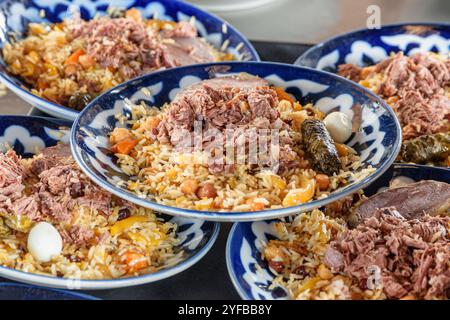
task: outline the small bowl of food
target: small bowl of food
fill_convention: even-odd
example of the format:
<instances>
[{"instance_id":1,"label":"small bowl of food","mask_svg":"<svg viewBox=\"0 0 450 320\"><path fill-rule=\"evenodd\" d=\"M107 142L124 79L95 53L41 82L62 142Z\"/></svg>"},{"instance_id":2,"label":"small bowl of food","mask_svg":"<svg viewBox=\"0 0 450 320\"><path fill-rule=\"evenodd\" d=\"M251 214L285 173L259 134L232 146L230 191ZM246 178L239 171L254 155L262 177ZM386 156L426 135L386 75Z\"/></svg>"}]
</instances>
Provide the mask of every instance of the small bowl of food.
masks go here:
<instances>
[{"instance_id":1,"label":"small bowl of food","mask_svg":"<svg viewBox=\"0 0 450 320\"><path fill-rule=\"evenodd\" d=\"M56 117L73 120L88 102L103 92L127 80L161 69L208 62L235 60L259 61L258 55L253 47L244 36L226 22L215 16L196 7L180 1L117 1L104 2L86 1L72 7L68 1L5 1L0 4L0 19L5 22L0 31L0 80L10 89L26 101L43 111Z\"/></svg>"},{"instance_id":2,"label":"small bowl of food","mask_svg":"<svg viewBox=\"0 0 450 320\"><path fill-rule=\"evenodd\" d=\"M159 214L122 200L101 189L82 173L72 158L68 144L70 122L48 118L21 116L0 116L0 123L0 205L2 209L0 213L0 276L22 282L43 286L73 289L108 289L154 282L174 275L190 267L204 256L215 242L220 226L216 223L176 218Z\"/></svg>"},{"instance_id":3,"label":"small bowl of food","mask_svg":"<svg viewBox=\"0 0 450 320\"><path fill-rule=\"evenodd\" d=\"M243 299L258 300L282 300L286 299L317 300L352 299L360 300L397 299L408 300L431 299L449 299L450 271L448 262L450 258L450 169L397 163L366 189L317 210L281 220L237 223L232 227L227 244L226 257L229 274L236 289Z\"/></svg>"},{"instance_id":4,"label":"small bowl of food","mask_svg":"<svg viewBox=\"0 0 450 320\"><path fill-rule=\"evenodd\" d=\"M438 23L406 23L402 24L384 26L379 29L363 29L338 36L313 47L299 57L295 64L336 73L356 82L381 96L395 111L402 127L403 141L398 160L402 162L450 167L450 55L450 25Z\"/></svg>"},{"instance_id":5,"label":"small bowl of food","mask_svg":"<svg viewBox=\"0 0 450 320\"><path fill-rule=\"evenodd\" d=\"M278 217L322 206L365 186L382 174L396 158L401 138L398 122L393 112L383 100L357 85L341 77L315 70L274 63L231 62L183 67L154 73L126 83L102 95L84 109L73 125L71 144L74 157L85 173L99 185L120 197L140 205L170 214L194 218L225 221L250 220Z\"/></svg>"}]
</instances>

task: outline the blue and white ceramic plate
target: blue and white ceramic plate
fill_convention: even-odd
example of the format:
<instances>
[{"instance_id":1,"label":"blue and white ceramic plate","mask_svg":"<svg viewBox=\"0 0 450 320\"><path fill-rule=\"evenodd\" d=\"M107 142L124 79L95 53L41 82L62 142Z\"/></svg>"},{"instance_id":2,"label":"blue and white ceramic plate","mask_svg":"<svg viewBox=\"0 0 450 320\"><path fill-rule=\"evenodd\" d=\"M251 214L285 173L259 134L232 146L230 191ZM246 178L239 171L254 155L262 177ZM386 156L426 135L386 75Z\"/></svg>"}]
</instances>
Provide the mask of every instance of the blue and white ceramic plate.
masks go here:
<instances>
[{"instance_id":1,"label":"blue and white ceramic plate","mask_svg":"<svg viewBox=\"0 0 450 320\"><path fill-rule=\"evenodd\" d=\"M399 123L393 112L384 101L365 89L343 78L324 72L277 63L231 62L189 66L157 72L132 80L113 89L91 102L81 113L72 127L71 144L74 157L84 172L99 185L114 194L142 206L172 215L210 220L229 221L260 220L288 215L302 211L308 211L334 201L369 184L383 173L393 162L399 150L401 138ZM313 103L325 113L338 110L344 112L351 118L361 111L362 120L359 131L352 136L347 144L353 147L359 153L363 168L371 166L377 170L360 181L354 181L323 199L309 202L298 206L254 212L213 212L182 209L158 204L147 199L143 199L123 187L116 186L129 178L115 163L114 155L110 150L108 135L117 124L115 115L122 114L129 117L131 108L127 100L137 104L144 100L148 105L161 106L172 99L181 88L211 77L245 72L265 78L272 84L285 89L303 103ZM142 93L142 88L147 88L151 93L150 97Z\"/></svg>"},{"instance_id":2,"label":"blue and white ceramic plate","mask_svg":"<svg viewBox=\"0 0 450 320\"><path fill-rule=\"evenodd\" d=\"M178 225L177 236L180 240L180 244L175 249L185 251L183 260L176 265L151 274L133 277L111 280L79 280L59 278L28 273L0 266L0 276L17 281L43 286L73 289L107 289L123 287L153 282L170 277L187 269L200 260L210 249L216 240L219 230L219 224L217 223L168 216L164 216L164 218ZM63 120L57 120L49 118L22 116L0 116L0 152L4 152L9 146L13 147L18 154L27 157L46 147L54 145L59 141L68 143L71 122Z\"/></svg>"},{"instance_id":3,"label":"blue and white ceramic plate","mask_svg":"<svg viewBox=\"0 0 450 320\"><path fill-rule=\"evenodd\" d=\"M84 294L71 291L62 290L56 289L52 289L28 285L9 282L2 282L0 285L0 300L99 300L95 297Z\"/></svg>"},{"instance_id":4,"label":"blue and white ceramic plate","mask_svg":"<svg viewBox=\"0 0 450 320\"><path fill-rule=\"evenodd\" d=\"M295 64L310 67L335 73L340 64L349 63L355 64L361 66L371 65L385 59L393 52L403 51L407 56L419 52L427 52L431 51L446 54L450 52L450 24L438 23L405 23L403 24L387 25L377 29L363 29L337 36L314 46L308 50L296 60Z\"/></svg>"},{"instance_id":5,"label":"blue and white ceramic plate","mask_svg":"<svg viewBox=\"0 0 450 320\"><path fill-rule=\"evenodd\" d=\"M11 32L20 37L26 32L29 22L45 22L52 23L59 22L67 15L68 8L73 5L79 7L82 18L86 20L93 18L97 14L105 14L109 6L119 8L137 7L145 18L156 16L160 19L175 21L189 20L192 16L196 17L196 25L199 35L203 37L217 48L221 48L224 42L228 43L226 51L233 54L241 60L259 61L259 57L255 49L242 34L226 22L214 15L189 4L175 0L13 0L0 1L0 49L9 41ZM11 90L24 100L50 115L65 119L73 120L78 116L78 111L56 104L30 93L27 84L18 77L7 73L3 59L0 54L0 80Z\"/></svg>"},{"instance_id":6,"label":"blue and white ceramic plate","mask_svg":"<svg viewBox=\"0 0 450 320\"><path fill-rule=\"evenodd\" d=\"M279 286L269 289L269 287L272 283L274 276L269 269L266 261L262 260L261 253L263 249L270 239L275 239L276 235L273 225L273 221L262 221L256 222L234 223L229 235L226 248L226 261L229 274L232 281L237 291L242 298L248 300L283 300L289 298L285 289ZM432 167L408 164L398 164L396 163L378 179L365 189L365 193L368 197L389 186L390 181L395 178L409 179L411 182L423 180L435 180L450 183L450 169Z\"/></svg>"}]
</instances>

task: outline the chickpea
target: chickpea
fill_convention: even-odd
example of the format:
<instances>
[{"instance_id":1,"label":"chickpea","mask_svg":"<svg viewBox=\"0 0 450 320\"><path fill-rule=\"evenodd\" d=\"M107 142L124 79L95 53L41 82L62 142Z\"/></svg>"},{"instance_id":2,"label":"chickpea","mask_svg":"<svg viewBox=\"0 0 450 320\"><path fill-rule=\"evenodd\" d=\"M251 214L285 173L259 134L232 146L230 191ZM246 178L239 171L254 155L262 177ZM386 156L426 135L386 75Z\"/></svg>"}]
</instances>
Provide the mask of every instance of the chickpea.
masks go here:
<instances>
[{"instance_id":1,"label":"chickpea","mask_svg":"<svg viewBox=\"0 0 450 320\"><path fill-rule=\"evenodd\" d=\"M149 131L153 131L158 126L161 121L159 118L155 117L150 117L146 119L142 126L143 129Z\"/></svg>"},{"instance_id":2,"label":"chickpea","mask_svg":"<svg viewBox=\"0 0 450 320\"><path fill-rule=\"evenodd\" d=\"M130 131L128 129L124 128L115 128L111 134L110 137L110 141L113 145L114 144L118 142L132 137L132 135Z\"/></svg>"},{"instance_id":3,"label":"chickpea","mask_svg":"<svg viewBox=\"0 0 450 320\"><path fill-rule=\"evenodd\" d=\"M330 184L330 181L328 176L324 174L317 174L315 177L316 182L320 190L327 190Z\"/></svg>"},{"instance_id":4,"label":"chickpea","mask_svg":"<svg viewBox=\"0 0 450 320\"><path fill-rule=\"evenodd\" d=\"M95 64L95 60L89 55L83 55L79 57L79 63L84 69L88 69L94 66Z\"/></svg>"},{"instance_id":5,"label":"chickpea","mask_svg":"<svg viewBox=\"0 0 450 320\"><path fill-rule=\"evenodd\" d=\"M186 180L182 182L180 186L180 190L185 194L191 194L196 192L199 186L197 180L193 179L186 179Z\"/></svg>"},{"instance_id":6,"label":"chickpea","mask_svg":"<svg viewBox=\"0 0 450 320\"><path fill-rule=\"evenodd\" d=\"M204 185L199 188L197 192L197 196L200 198L213 198L217 196L217 193L215 188L212 183L205 183Z\"/></svg>"},{"instance_id":7,"label":"chickpea","mask_svg":"<svg viewBox=\"0 0 450 320\"><path fill-rule=\"evenodd\" d=\"M64 71L66 76L70 76L76 74L77 72L77 66L74 64L69 64L64 67Z\"/></svg>"}]
</instances>

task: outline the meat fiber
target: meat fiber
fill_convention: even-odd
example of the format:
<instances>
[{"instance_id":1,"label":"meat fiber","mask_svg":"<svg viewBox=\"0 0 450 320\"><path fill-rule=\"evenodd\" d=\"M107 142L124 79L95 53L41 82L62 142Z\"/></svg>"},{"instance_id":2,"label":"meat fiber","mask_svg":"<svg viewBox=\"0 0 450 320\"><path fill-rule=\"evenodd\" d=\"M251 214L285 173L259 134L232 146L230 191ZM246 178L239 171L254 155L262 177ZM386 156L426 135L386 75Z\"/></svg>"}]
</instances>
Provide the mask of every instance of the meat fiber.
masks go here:
<instances>
[{"instance_id":1,"label":"meat fiber","mask_svg":"<svg viewBox=\"0 0 450 320\"><path fill-rule=\"evenodd\" d=\"M20 159L12 149L5 154L0 154L0 207L12 215L26 215L34 221L44 220L48 217L60 222L66 222L71 219L73 210L77 207L83 207L106 215L110 214L111 195L90 181L81 171L70 156L70 149L68 145L57 145L57 146L44 149L41 154L32 159L30 166L30 172L21 164ZM33 187L25 193L25 179L31 179L35 180Z\"/></svg>"},{"instance_id":2,"label":"meat fiber","mask_svg":"<svg viewBox=\"0 0 450 320\"><path fill-rule=\"evenodd\" d=\"M448 293L450 286L450 238L449 231L450 217L433 217L426 214L417 219L408 220L392 209L376 210L372 216L366 219L355 229L346 231L339 235L337 239L331 242L325 254L324 263L334 271L339 271L353 278L365 289L373 279L381 285L386 295L392 299L399 299L409 295L419 299L449 298Z\"/></svg>"},{"instance_id":3,"label":"meat fiber","mask_svg":"<svg viewBox=\"0 0 450 320\"><path fill-rule=\"evenodd\" d=\"M21 195L21 198L13 199L8 206L8 213L15 215L24 215L28 217L33 220L40 220L39 200L35 194L30 195Z\"/></svg>"},{"instance_id":4,"label":"meat fiber","mask_svg":"<svg viewBox=\"0 0 450 320\"><path fill-rule=\"evenodd\" d=\"M439 132L443 129L444 121L450 113L450 98L445 95L444 88L450 84L450 62L440 59L432 53L418 53L410 57L404 56L401 51L392 57L381 62L374 66L367 76L369 79L373 72L383 74L384 79L378 93L386 99L393 98L391 105L396 113L403 128L403 139L408 140L423 135ZM362 80L360 67L349 64L339 66L339 74L356 81Z\"/></svg>"},{"instance_id":5,"label":"meat fiber","mask_svg":"<svg viewBox=\"0 0 450 320\"><path fill-rule=\"evenodd\" d=\"M415 137L423 135L435 133L440 131L443 125L442 121L450 111L450 99L442 95L434 95L430 98L424 98L422 94L418 91L408 91L404 93L404 96L393 106L398 116L399 120L403 125L403 136L405 141Z\"/></svg>"},{"instance_id":6,"label":"meat fiber","mask_svg":"<svg viewBox=\"0 0 450 320\"><path fill-rule=\"evenodd\" d=\"M450 70L444 62L429 54L420 53L406 58L401 52L395 55L385 69L386 79L381 88L381 92L386 98L396 95L400 98L392 105L396 112L403 127L403 139L407 140L421 135L435 133L441 130L443 121L450 112L450 99L444 95L444 88L449 84L450 78Z\"/></svg>"},{"instance_id":7,"label":"meat fiber","mask_svg":"<svg viewBox=\"0 0 450 320\"><path fill-rule=\"evenodd\" d=\"M201 88L205 85L213 89L218 90L225 88L238 88L243 91L260 87L266 87L270 85L265 79L244 73L239 74L234 76L225 76L217 77L201 81L202 82L195 83L185 88L177 94L179 95L184 94L189 91Z\"/></svg>"},{"instance_id":8,"label":"meat fiber","mask_svg":"<svg viewBox=\"0 0 450 320\"><path fill-rule=\"evenodd\" d=\"M53 167L70 161L71 153L69 145L63 144L57 144L57 145L43 149L39 155L34 158L31 164L31 170L33 174L39 175L40 173Z\"/></svg>"},{"instance_id":9,"label":"meat fiber","mask_svg":"<svg viewBox=\"0 0 450 320\"><path fill-rule=\"evenodd\" d=\"M74 38L83 38L86 42L86 51L90 55L104 68L115 68L121 70L128 78L136 76L140 74L145 70L150 70L162 67L161 61L162 51L157 40L157 35L150 33L151 29L146 28L143 23L127 18L122 18L112 19L104 17L98 19L94 19L87 21L81 21L79 25L73 26L71 31ZM133 65L128 63L135 60L137 63Z\"/></svg>"},{"instance_id":10,"label":"meat fiber","mask_svg":"<svg viewBox=\"0 0 450 320\"><path fill-rule=\"evenodd\" d=\"M88 245L91 241L95 239L95 233L91 230L81 226L75 225L71 227L67 230L61 230L60 233L65 243L77 245L75 246L80 247Z\"/></svg>"},{"instance_id":11,"label":"meat fiber","mask_svg":"<svg viewBox=\"0 0 450 320\"><path fill-rule=\"evenodd\" d=\"M425 180L419 182L410 184L396 188L393 188L376 194L361 203L355 210L356 217L361 220L369 217L374 213L377 208L393 207L406 219L418 219L426 213L430 215L436 215L441 214L446 215L450 215L450 184L444 182Z\"/></svg>"},{"instance_id":12,"label":"meat fiber","mask_svg":"<svg viewBox=\"0 0 450 320\"><path fill-rule=\"evenodd\" d=\"M162 54L162 63L167 67L173 67L194 64L209 62L214 61L215 59L211 45L201 38L197 37L197 30L193 25L185 21L181 21L172 29L162 31L162 36L164 39L161 46Z\"/></svg>"},{"instance_id":13,"label":"meat fiber","mask_svg":"<svg viewBox=\"0 0 450 320\"><path fill-rule=\"evenodd\" d=\"M13 150L10 150L4 154L0 152L0 207L7 207L10 203L16 199L20 198L25 187L23 183L28 176L28 172L26 168L20 163L20 159Z\"/></svg>"},{"instance_id":14,"label":"meat fiber","mask_svg":"<svg viewBox=\"0 0 450 320\"><path fill-rule=\"evenodd\" d=\"M195 38L197 35L197 31L194 25L186 21L180 21L171 29L161 31L164 38Z\"/></svg>"},{"instance_id":15,"label":"meat fiber","mask_svg":"<svg viewBox=\"0 0 450 320\"><path fill-rule=\"evenodd\" d=\"M91 230L86 227L73 224L74 219L80 210L87 214L92 213L107 216L112 213L111 202L120 207L118 211L128 213L134 205L116 198L93 183L83 174L71 156L70 147L61 143L55 146L43 149L40 154L34 157L29 164L31 170L24 166L24 161L20 159L14 151L10 149L6 154L0 153L0 208L3 212L3 216L12 217L19 215L26 216L33 221L48 221L56 225L65 243L81 247L87 246L94 243L100 243L109 237L108 232L97 235Z\"/></svg>"},{"instance_id":16,"label":"meat fiber","mask_svg":"<svg viewBox=\"0 0 450 320\"><path fill-rule=\"evenodd\" d=\"M58 221L66 222L70 219L74 208L78 206L83 206L107 215L110 211L111 195L98 187L88 180L73 161L72 163L53 167L40 173L39 176L40 181L36 185L36 189L41 202L41 209L43 213L54 218Z\"/></svg>"},{"instance_id":17,"label":"meat fiber","mask_svg":"<svg viewBox=\"0 0 450 320\"><path fill-rule=\"evenodd\" d=\"M153 136L163 143L170 143L176 147L184 147L192 144L195 124L200 124L203 131L202 144L204 150L225 149L226 142L236 150L249 149L251 144L256 142L256 129L276 129L286 133L284 138L279 140L279 158L277 170L285 171L298 165L298 155L292 150L292 141L286 131L288 127L279 117L279 113L276 108L278 104L278 98L276 92L268 86L266 81L250 75L242 74L237 76L221 77L200 82L189 87L178 93L167 110L164 119L159 124ZM222 157L209 164L210 172L215 173L232 170L235 166L226 166ZM268 151L273 143L269 134L267 142Z\"/></svg>"},{"instance_id":18,"label":"meat fiber","mask_svg":"<svg viewBox=\"0 0 450 320\"><path fill-rule=\"evenodd\" d=\"M161 47L162 52L161 61L162 64L167 67L174 67L195 64L197 64L215 61L215 59L211 45L202 39L200 38L173 38L171 42L165 42Z\"/></svg>"},{"instance_id":19,"label":"meat fiber","mask_svg":"<svg viewBox=\"0 0 450 320\"><path fill-rule=\"evenodd\" d=\"M361 74L362 68L356 65L352 64L348 63L350 64L345 64L339 65L338 69L338 73L342 76L347 78L353 81L358 82L361 80Z\"/></svg>"},{"instance_id":20,"label":"meat fiber","mask_svg":"<svg viewBox=\"0 0 450 320\"><path fill-rule=\"evenodd\" d=\"M212 46L202 39L198 37L196 28L188 22L179 22L171 30L163 30L159 32L146 26L142 21L138 21L125 17L111 19L107 17L84 21L80 19L68 23L69 30L73 38L85 40L86 46L86 51L101 67L117 69L120 75L126 80L165 67L172 67L207 62L212 62L216 60Z\"/></svg>"}]
</instances>

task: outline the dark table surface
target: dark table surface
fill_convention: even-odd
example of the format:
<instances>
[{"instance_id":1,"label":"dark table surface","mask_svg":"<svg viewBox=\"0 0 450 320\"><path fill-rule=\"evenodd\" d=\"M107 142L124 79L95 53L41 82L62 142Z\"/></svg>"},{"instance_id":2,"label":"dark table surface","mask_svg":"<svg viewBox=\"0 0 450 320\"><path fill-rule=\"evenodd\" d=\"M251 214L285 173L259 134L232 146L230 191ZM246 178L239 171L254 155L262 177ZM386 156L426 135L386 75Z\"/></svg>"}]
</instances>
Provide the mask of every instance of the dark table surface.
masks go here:
<instances>
[{"instance_id":1,"label":"dark table surface","mask_svg":"<svg viewBox=\"0 0 450 320\"><path fill-rule=\"evenodd\" d=\"M222 223L220 232L216 242L206 256L193 266L187 270L170 278L153 283L126 288L109 290L89 291L84 292L102 299L186 299L205 300L214 299L235 300L240 298L233 286L228 274L225 259L225 250L228 234L232 224L230 223ZM292 63L305 51L311 46L303 44L277 43L258 41L252 41L260 56L261 60L288 63ZM35 110L30 114L39 114Z\"/></svg>"}]
</instances>

